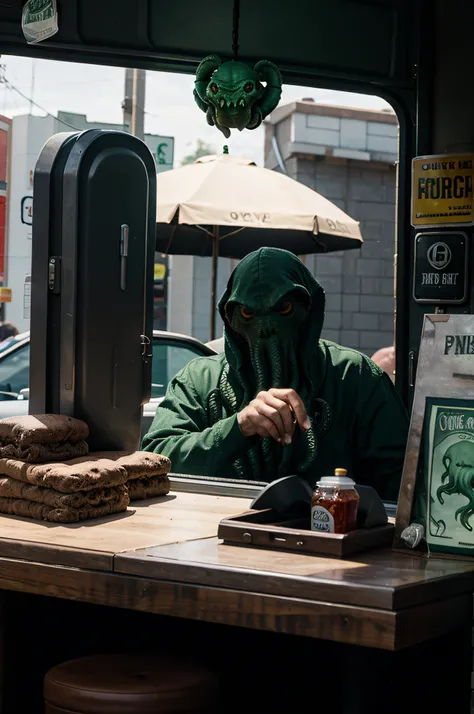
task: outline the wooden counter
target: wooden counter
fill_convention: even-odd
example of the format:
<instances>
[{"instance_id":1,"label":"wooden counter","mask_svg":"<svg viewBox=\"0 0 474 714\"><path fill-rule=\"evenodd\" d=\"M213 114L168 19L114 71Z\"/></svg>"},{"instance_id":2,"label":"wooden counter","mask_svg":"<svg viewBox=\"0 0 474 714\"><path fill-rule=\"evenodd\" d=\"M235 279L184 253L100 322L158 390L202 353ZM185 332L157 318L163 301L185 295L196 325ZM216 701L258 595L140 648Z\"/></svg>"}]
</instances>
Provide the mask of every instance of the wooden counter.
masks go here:
<instances>
[{"instance_id":1,"label":"wooden counter","mask_svg":"<svg viewBox=\"0 0 474 714\"><path fill-rule=\"evenodd\" d=\"M246 499L212 496L180 492L152 502L137 504L125 514L80 525L57 526L0 515L0 589L33 593L160 614L265 630L270 630L389 650L398 650L453 631L471 620L474 583L474 562L426 559L384 551L375 551L349 561L223 545L215 537L218 523L222 517L243 511L249 506Z\"/></svg>"}]
</instances>

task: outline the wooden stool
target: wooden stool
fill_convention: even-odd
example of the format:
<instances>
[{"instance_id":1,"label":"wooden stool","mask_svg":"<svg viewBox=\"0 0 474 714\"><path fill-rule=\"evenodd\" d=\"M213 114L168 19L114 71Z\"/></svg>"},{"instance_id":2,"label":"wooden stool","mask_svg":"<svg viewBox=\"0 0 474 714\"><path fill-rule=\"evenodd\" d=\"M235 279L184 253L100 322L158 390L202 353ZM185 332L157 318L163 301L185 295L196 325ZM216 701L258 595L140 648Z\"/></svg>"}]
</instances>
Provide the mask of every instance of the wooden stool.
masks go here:
<instances>
[{"instance_id":1,"label":"wooden stool","mask_svg":"<svg viewBox=\"0 0 474 714\"><path fill-rule=\"evenodd\" d=\"M86 657L61 664L53 668L46 674L44 684L45 714L172 714L207 714L212 711L217 699L217 679L212 673L198 666L174 659L132 654L128 655L102 655Z\"/></svg>"}]
</instances>

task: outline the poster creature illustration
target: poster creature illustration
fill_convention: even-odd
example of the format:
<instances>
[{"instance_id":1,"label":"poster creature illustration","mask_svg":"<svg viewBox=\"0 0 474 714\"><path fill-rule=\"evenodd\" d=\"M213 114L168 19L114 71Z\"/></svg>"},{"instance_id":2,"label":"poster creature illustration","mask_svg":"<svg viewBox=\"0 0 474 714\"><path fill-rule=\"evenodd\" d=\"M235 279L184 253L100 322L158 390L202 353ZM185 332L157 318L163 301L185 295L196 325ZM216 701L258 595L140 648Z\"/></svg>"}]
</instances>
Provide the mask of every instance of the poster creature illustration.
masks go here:
<instances>
[{"instance_id":1,"label":"poster creature illustration","mask_svg":"<svg viewBox=\"0 0 474 714\"><path fill-rule=\"evenodd\" d=\"M427 499L427 542L431 550L474 554L474 401L428 398L426 406L425 430L425 480Z\"/></svg>"}]
</instances>

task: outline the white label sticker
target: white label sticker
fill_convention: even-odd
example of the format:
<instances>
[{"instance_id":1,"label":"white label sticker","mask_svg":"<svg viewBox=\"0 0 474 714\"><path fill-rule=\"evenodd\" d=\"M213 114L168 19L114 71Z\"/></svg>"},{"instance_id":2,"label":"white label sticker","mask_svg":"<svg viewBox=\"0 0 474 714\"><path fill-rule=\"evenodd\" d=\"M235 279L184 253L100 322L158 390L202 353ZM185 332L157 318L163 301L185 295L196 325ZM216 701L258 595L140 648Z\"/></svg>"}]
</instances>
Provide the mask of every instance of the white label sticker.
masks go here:
<instances>
[{"instance_id":1,"label":"white label sticker","mask_svg":"<svg viewBox=\"0 0 474 714\"><path fill-rule=\"evenodd\" d=\"M321 506L313 506L311 514L311 530L316 531L330 533L335 533L334 519L331 513L326 509Z\"/></svg>"}]
</instances>

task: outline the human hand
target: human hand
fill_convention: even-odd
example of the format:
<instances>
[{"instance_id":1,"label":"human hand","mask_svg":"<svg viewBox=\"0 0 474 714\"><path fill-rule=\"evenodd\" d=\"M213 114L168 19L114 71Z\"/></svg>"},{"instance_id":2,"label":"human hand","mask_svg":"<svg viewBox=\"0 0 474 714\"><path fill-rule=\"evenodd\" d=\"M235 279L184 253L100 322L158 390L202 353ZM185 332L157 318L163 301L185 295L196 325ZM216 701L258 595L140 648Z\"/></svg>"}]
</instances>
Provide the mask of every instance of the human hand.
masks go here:
<instances>
[{"instance_id":1,"label":"human hand","mask_svg":"<svg viewBox=\"0 0 474 714\"><path fill-rule=\"evenodd\" d=\"M311 427L304 404L298 394L292 389L272 389L268 391L261 391L256 398L237 415L240 430L244 436L249 437L256 435L263 437L271 437L283 445L290 445L296 424L307 431Z\"/></svg>"}]
</instances>

